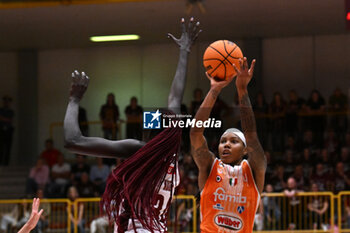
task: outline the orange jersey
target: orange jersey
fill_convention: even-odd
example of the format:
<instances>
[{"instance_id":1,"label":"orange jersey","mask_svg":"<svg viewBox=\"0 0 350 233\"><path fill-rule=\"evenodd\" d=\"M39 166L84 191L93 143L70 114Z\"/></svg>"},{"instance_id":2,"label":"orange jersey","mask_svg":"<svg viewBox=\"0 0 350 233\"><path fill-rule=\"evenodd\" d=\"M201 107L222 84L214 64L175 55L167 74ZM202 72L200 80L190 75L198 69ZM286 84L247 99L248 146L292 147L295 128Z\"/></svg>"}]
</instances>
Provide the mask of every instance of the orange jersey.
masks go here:
<instances>
[{"instance_id":1,"label":"orange jersey","mask_svg":"<svg viewBox=\"0 0 350 233\"><path fill-rule=\"evenodd\" d=\"M243 160L241 164L233 167L230 165L222 163L219 159L215 159L209 176L201 193L200 207L201 215L201 223L200 228L202 233L234 232L245 233L249 233L253 231L254 218L260 199L260 195L256 186L251 168L247 160Z\"/></svg>"}]
</instances>

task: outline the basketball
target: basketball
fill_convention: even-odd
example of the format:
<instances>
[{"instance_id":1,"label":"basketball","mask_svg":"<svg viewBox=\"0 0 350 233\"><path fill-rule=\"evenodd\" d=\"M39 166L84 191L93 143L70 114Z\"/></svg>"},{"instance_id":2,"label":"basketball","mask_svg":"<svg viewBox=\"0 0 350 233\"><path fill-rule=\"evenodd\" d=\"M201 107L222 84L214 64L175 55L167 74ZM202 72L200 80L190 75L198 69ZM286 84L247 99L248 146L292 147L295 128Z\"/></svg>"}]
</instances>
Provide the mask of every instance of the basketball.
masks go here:
<instances>
[{"instance_id":1,"label":"basketball","mask_svg":"<svg viewBox=\"0 0 350 233\"><path fill-rule=\"evenodd\" d=\"M234 43L230 41L226 40L218 40L209 45L204 54L203 59L203 63L206 70L209 75L216 78L223 80L236 74L236 72L231 64L235 64L239 70L239 58L244 58L241 49Z\"/></svg>"}]
</instances>

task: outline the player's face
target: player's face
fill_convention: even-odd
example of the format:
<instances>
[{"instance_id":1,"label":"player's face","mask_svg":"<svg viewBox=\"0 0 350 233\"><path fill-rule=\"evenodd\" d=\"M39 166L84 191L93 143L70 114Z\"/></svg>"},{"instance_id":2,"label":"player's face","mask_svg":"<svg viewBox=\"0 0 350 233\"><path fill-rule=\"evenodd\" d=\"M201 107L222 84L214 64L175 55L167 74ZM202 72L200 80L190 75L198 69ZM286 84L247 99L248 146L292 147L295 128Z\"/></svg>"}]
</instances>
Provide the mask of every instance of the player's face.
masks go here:
<instances>
[{"instance_id":1,"label":"player's face","mask_svg":"<svg viewBox=\"0 0 350 233\"><path fill-rule=\"evenodd\" d=\"M239 137L232 133L226 133L221 137L218 149L219 153L219 156L222 161L223 162L227 164L236 164L240 161L244 154L246 154L246 150L243 143Z\"/></svg>"}]
</instances>

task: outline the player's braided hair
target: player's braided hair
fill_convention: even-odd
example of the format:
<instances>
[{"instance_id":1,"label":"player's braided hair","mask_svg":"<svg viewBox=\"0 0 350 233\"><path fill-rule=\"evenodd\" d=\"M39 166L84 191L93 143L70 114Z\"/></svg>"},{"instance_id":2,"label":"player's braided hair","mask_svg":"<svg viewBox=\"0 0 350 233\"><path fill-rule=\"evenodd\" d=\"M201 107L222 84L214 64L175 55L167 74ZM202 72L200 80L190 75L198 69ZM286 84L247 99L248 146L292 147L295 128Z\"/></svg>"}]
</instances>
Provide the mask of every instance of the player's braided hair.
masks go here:
<instances>
[{"instance_id":1,"label":"player's braided hair","mask_svg":"<svg viewBox=\"0 0 350 233\"><path fill-rule=\"evenodd\" d=\"M136 228L133 219L137 219L144 227L152 232L157 231L165 231L165 227L162 223L158 211L154 206L157 201L157 195L168 171L169 165L177 163L177 155L181 141L181 128L168 128L163 130L160 134L155 137L133 155L125 161L112 172L108 178L105 191L102 198L101 205L102 209L106 210L110 220L115 222L119 232L124 232L130 218L132 219L135 232ZM174 180L177 171L172 174Z\"/></svg>"}]
</instances>

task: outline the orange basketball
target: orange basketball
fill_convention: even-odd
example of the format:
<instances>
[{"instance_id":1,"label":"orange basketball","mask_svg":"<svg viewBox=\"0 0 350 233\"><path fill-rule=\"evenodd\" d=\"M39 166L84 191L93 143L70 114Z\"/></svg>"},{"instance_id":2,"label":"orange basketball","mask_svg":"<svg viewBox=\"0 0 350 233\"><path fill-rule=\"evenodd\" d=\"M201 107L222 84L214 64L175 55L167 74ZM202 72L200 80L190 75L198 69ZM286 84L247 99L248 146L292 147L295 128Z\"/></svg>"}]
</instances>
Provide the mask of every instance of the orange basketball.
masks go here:
<instances>
[{"instance_id":1,"label":"orange basketball","mask_svg":"<svg viewBox=\"0 0 350 233\"><path fill-rule=\"evenodd\" d=\"M204 54L203 59L203 63L205 68L207 72L211 77L215 77L223 80L227 78L236 74L236 72L231 64L235 64L239 70L239 58L244 58L241 49L234 43L230 41L226 40L218 40L209 45Z\"/></svg>"}]
</instances>

